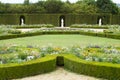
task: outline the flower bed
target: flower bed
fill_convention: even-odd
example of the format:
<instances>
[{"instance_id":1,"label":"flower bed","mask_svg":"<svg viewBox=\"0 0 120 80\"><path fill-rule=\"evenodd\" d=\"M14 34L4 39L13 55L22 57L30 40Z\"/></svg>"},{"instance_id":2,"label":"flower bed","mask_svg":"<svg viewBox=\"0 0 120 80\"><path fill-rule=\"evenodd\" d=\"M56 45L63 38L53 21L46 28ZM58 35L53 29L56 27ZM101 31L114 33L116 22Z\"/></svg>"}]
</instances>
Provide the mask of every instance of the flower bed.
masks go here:
<instances>
[{"instance_id":1,"label":"flower bed","mask_svg":"<svg viewBox=\"0 0 120 80\"><path fill-rule=\"evenodd\" d=\"M47 72L54 70L56 68L56 64L58 66L63 66L67 69L78 73L92 76L97 77L104 78L112 80L120 79L119 70L120 72L120 47L114 47L108 46L106 47L94 45L90 45L86 47L72 46L74 47L62 47L64 48L58 47L49 46L38 48L40 47L27 46L25 47L21 46L17 46L13 45L15 46L1 46L0 49L0 80L2 80L18 78L24 77Z\"/></svg>"},{"instance_id":2,"label":"flower bed","mask_svg":"<svg viewBox=\"0 0 120 80\"><path fill-rule=\"evenodd\" d=\"M58 54L73 54L80 58L85 60L88 61L104 62L106 62L120 64L120 48L118 47L114 47L108 46L108 47L92 46L87 46L86 48L82 48L78 46L68 47L69 48L65 47L64 48L58 47L54 47L50 46L44 47L39 48L39 47L28 46L24 47L20 46L1 46L0 49L0 64L13 63L19 63L28 61L43 57L44 57L49 54L49 55Z\"/></svg>"},{"instance_id":3,"label":"flower bed","mask_svg":"<svg viewBox=\"0 0 120 80\"><path fill-rule=\"evenodd\" d=\"M64 68L73 72L86 75L92 76L105 79L110 80L119 80L120 78L120 73L119 75L120 71L120 64L115 64L103 62L98 62L90 61L92 62L84 60L83 60L79 58L75 57L77 56L68 55L66 56L64 56Z\"/></svg>"}]
</instances>

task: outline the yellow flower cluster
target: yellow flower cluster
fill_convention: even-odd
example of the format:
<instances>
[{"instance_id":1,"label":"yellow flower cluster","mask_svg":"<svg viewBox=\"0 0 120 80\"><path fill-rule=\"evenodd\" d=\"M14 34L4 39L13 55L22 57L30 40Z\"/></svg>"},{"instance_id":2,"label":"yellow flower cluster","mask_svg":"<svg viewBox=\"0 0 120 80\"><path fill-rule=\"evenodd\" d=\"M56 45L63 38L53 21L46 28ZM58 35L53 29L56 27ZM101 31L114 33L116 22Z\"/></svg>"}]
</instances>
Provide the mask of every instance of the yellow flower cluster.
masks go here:
<instances>
[{"instance_id":1,"label":"yellow flower cluster","mask_svg":"<svg viewBox=\"0 0 120 80\"><path fill-rule=\"evenodd\" d=\"M63 50L61 48L57 47L54 48L55 51L58 51Z\"/></svg>"}]
</instances>

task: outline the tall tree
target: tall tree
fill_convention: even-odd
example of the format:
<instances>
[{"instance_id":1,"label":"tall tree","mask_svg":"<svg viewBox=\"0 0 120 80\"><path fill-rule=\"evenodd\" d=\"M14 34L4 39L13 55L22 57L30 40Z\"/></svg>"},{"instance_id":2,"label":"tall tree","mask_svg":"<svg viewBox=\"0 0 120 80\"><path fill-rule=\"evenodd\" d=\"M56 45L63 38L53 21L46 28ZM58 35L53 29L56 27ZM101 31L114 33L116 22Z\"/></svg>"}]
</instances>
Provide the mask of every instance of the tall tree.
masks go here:
<instances>
[{"instance_id":1,"label":"tall tree","mask_svg":"<svg viewBox=\"0 0 120 80\"><path fill-rule=\"evenodd\" d=\"M62 2L60 1L62 0L47 0L45 3L45 8L48 13L59 13L61 8L62 7L64 3Z\"/></svg>"},{"instance_id":2,"label":"tall tree","mask_svg":"<svg viewBox=\"0 0 120 80\"><path fill-rule=\"evenodd\" d=\"M108 13L117 14L119 11L117 5L110 0L97 0L97 2L96 2L98 9L99 7L99 12L102 13Z\"/></svg>"},{"instance_id":3,"label":"tall tree","mask_svg":"<svg viewBox=\"0 0 120 80\"><path fill-rule=\"evenodd\" d=\"M95 2L96 4L95 0L79 0L79 1L75 3L72 7L73 9L73 13L78 14L84 13L91 14L97 13L98 9L98 7L97 9Z\"/></svg>"},{"instance_id":4,"label":"tall tree","mask_svg":"<svg viewBox=\"0 0 120 80\"><path fill-rule=\"evenodd\" d=\"M3 13L5 10L5 5L0 2L0 13Z\"/></svg>"},{"instance_id":5,"label":"tall tree","mask_svg":"<svg viewBox=\"0 0 120 80\"><path fill-rule=\"evenodd\" d=\"M26 5L29 5L29 0L24 0L24 4Z\"/></svg>"}]
</instances>

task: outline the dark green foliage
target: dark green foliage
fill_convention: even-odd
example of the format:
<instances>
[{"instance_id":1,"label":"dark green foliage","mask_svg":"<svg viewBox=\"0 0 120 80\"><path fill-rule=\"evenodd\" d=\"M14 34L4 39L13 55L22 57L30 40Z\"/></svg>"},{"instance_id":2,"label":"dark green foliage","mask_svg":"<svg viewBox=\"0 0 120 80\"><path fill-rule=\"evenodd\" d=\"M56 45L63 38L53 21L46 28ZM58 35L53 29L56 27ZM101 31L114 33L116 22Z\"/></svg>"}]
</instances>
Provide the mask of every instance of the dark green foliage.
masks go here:
<instances>
[{"instance_id":1,"label":"dark green foliage","mask_svg":"<svg viewBox=\"0 0 120 80\"><path fill-rule=\"evenodd\" d=\"M1 65L0 68L0 80L8 80L18 78L34 75L48 72L53 71L56 67L56 58L51 56L52 57L47 57L31 61L19 64L11 64Z\"/></svg>"},{"instance_id":2,"label":"dark green foliage","mask_svg":"<svg viewBox=\"0 0 120 80\"><path fill-rule=\"evenodd\" d=\"M59 66L64 66L64 57L62 56L57 56L56 61L56 65Z\"/></svg>"},{"instance_id":3,"label":"dark green foliage","mask_svg":"<svg viewBox=\"0 0 120 80\"><path fill-rule=\"evenodd\" d=\"M99 12L102 13L107 13L118 14L118 8L116 4L111 1L113 0L97 0L96 4L97 2L97 5L98 9L99 7Z\"/></svg>"},{"instance_id":4,"label":"dark green foliage","mask_svg":"<svg viewBox=\"0 0 120 80\"><path fill-rule=\"evenodd\" d=\"M60 13L60 11L63 5L63 4L64 3L59 0L47 0L45 3L45 8L48 14L49 13Z\"/></svg>"},{"instance_id":5,"label":"dark green foliage","mask_svg":"<svg viewBox=\"0 0 120 80\"><path fill-rule=\"evenodd\" d=\"M63 2L60 0L39 0L38 2L34 3L30 3L29 0L24 0L24 3L22 4L5 4L0 2L0 13L3 13L1 14L6 13L38 13L38 14L42 13L46 14L51 13L53 14L58 13L67 14L65 13L69 14L73 13L74 14L79 14L83 13L88 14L103 13L107 13L118 14L119 12L117 5L110 0L96 0L98 1L92 0L80 0L75 3L70 3L69 0L65 1L67 2Z\"/></svg>"}]
</instances>

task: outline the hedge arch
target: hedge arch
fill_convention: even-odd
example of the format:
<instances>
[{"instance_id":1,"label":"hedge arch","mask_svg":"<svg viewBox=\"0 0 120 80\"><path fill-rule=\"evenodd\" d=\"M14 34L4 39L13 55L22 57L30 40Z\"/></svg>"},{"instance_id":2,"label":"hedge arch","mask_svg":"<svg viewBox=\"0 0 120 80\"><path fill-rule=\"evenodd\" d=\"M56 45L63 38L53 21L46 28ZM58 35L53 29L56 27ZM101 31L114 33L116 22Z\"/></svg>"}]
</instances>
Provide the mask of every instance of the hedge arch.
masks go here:
<instances>
[{"instance_id":1,"label":"hedge arch","mask_svg":"<svg viewBox=\"0 0 120 80\"><path fill-rule=\"evenodd\" d=\"M25 16L23 15L21 15L19 19L19 24L22 25L22 18L23 20L24 25L25 23Z\"/></svg>"},{"instance_id":2,"label":"hedge arch","mask_svg":"<svg viewBox=\"0 0 120 80\"><path fill-rule=\"evenodd\" d=\"M64 22L64 26L67 26L65 24L65 20L66 20L64 15L61 15L59 18L59 26L61 26L61 20L62 18Z\"/></svg>"},{"instance_id":3,"label":"hedge arch","mask_svg":"<svg viewBox=\"0 0 120 80\"><path fill-rule=\"evenodd\" d=\"M97 24L99 24L99 23L100 18L103 26L103 18L99 16L98 16L97 20Z\"/></svg>"}]
</instances>

